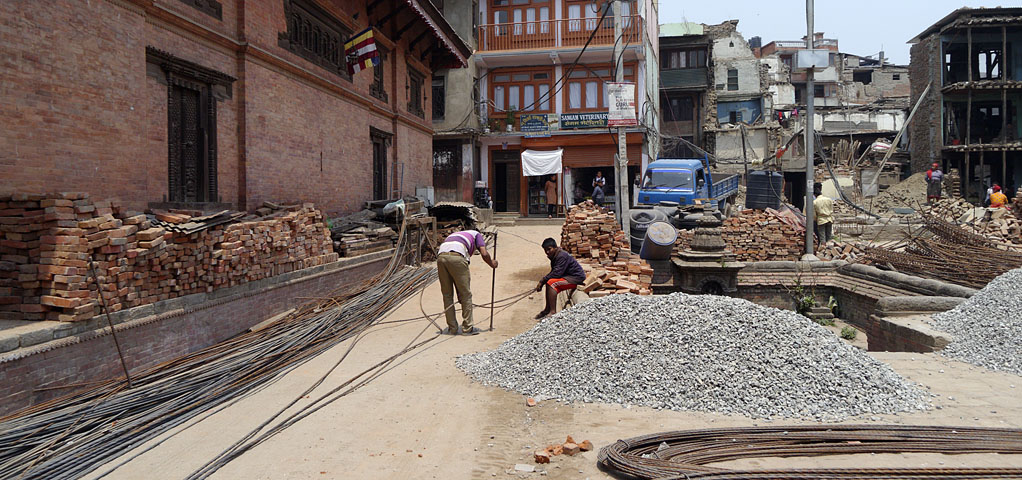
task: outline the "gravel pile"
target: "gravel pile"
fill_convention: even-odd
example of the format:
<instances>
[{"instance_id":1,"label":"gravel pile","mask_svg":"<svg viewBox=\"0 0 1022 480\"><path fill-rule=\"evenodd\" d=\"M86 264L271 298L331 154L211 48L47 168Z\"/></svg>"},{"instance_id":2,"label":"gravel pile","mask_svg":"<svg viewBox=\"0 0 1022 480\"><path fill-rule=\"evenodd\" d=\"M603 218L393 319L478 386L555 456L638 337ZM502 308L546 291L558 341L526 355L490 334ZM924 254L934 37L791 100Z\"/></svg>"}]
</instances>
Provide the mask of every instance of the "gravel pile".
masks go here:
<instances>
[{"instance_id":1,"label":"gravel pile","mask_svg":"<svg viewBox=\"0 0 1022 480\"><path fill-rule=\"evenodd\" d=\"M997 371L1004 371L1022 375L1022 269L1015 269L998 276L978 292L952 310L932 316L934 327L950 334L953 341L941 352L945 356Z\"/></svg>"},{"instance_id":2,"label":"gravel pile","mask_svg":"<svg viewBox=\"0 0 1022 480\"><path fill-rule=\"evenodd\" d=\"M616 295L587 302L545 319L530 330L501 344L496 350L458 357L457 365L478 381L542 399L554 398L570 402L598 402L746 415L754 418L787 417L832 421L863 414L885 414L929 408L926 394L881 363L801 315L726 297L685 295L678 293L667 296L643 297L632 295Z\"/></svg>"}]
</instances>

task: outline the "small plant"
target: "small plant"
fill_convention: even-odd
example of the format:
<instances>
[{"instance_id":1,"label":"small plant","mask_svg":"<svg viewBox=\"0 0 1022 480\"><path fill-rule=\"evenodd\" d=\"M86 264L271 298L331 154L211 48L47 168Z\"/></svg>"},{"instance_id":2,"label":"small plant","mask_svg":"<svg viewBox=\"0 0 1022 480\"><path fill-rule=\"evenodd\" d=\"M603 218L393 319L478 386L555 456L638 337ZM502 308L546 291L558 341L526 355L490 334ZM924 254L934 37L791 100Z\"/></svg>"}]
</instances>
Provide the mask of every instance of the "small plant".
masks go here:
<instances>
[{"instance_id":1,"label":"small plant","mask_svg":"<svg viewBox=\"0 0 1022 480\"><path fill-rule=\"evenodd\" d=\"M856 338L857 333L857 329L851 326L843 327L840 333L840 337L847 340L852 340Z\"/></svg>"},{"instance_id":2,"label":"small plant","mask_svg":"<svg viewBox=\"0 0 1022 480\"><path fill-rule=\"evenodd\" d=\"M804 316L811 318L810 314L812 310L817 304L815 297L815 290L813 286L806 286L801 283L801 278L799 275L795 280L794 286L787 289L789 293L795 302L795 311Z\"/></svg>"},{"instance_id":3,"label":"small plant","mask_svg":"<svg viewBox=\"0 0 1022 480\"><path fill-rule=\"evenodd\" d=\"M827 306L835 317L840 318L840 314L838 302L834 296L830 296L828 301Z\"/></svg>"}]
</instances>

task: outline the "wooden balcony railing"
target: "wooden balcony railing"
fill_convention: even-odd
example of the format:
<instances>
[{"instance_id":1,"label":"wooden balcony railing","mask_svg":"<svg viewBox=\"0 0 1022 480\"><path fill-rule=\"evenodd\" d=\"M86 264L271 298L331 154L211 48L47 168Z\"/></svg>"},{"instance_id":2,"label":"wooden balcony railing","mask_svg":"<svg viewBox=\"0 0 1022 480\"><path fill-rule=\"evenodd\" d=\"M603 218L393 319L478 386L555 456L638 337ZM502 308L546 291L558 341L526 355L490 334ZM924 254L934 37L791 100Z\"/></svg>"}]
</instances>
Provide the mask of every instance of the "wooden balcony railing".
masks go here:
<instances>
[{"instance_id":1,"label":"wooden balcony railing","mask_svg":"<svg viewBox=\"0 0 1022 480\"><path fill-rule=\"evenodd\" d=\"M612 45L614 41L614 27L612 21L609 17L597 28L599 18L567 19L481 25L479 29L478 51L492 51L584 46L590 35L594 37L590 45ZM622 17L622 31L624 43L639 44L643 18L637 15Z\"/></svg>"}]
</instances>

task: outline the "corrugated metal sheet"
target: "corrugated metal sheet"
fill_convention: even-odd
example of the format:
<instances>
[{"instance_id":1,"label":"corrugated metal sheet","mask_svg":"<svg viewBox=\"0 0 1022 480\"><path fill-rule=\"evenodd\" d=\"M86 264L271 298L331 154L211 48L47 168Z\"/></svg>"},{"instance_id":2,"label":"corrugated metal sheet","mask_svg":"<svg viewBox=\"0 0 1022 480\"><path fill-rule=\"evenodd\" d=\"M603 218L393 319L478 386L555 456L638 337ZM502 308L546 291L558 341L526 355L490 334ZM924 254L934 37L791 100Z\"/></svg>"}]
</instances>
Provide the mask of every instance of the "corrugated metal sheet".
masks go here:
<instances>
[{"instance_id":1,"label":"corrugated metal sheet","mask_svg":"<svg viewBox=\"0 0 1022 480\"><path fill-rule=\"evenodd\" d=\"M662 70L660 76L661 87L665 89L678 88L709 88L709 82L706 68L694 68L690 69L684 69Z\"/></svg>"}]
</instances>

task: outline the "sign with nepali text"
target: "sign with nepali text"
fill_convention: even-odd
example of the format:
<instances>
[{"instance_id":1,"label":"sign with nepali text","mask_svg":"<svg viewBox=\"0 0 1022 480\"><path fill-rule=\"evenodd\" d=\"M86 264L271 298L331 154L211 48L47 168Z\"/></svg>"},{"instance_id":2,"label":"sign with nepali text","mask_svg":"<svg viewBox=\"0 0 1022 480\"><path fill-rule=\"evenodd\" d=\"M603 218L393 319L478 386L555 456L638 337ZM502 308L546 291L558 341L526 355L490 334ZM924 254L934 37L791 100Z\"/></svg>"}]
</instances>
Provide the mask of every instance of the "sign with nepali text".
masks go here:
<instances>
[{"instance_id":1,"label":"sign with nepali text","mask_svg":"<svg viewBox=\"0 0 1022 480\"><path fill-rule=\"evenodd\" d=\"M594 128L606 128L608 125L608 113L597 112L595 113L564 113L560 115L560 128L565 129Z\"/></svg>"}]
</instances>

